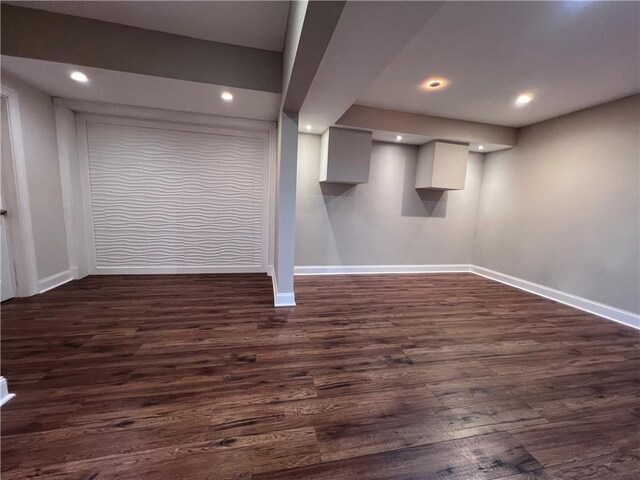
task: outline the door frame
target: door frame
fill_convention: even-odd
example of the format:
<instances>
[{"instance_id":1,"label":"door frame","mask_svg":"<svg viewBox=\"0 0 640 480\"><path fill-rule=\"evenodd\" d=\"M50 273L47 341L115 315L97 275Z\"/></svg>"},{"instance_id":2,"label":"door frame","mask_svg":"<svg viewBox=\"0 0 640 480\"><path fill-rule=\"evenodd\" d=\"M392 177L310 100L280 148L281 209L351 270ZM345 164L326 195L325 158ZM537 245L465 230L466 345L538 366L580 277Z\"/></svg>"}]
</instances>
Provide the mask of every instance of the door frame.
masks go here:
<instances>
[{"instance_id":1,"label":"door frame","mask_svg":"<svg viewBox=\"0 0 640 480\"><path fill-rule=\"evenodd\" d=\"M80 176L80 186L82 203L74 214L82 217L83 230L78 238L84 238L84 246L85 258L80 260L88 267L89 274L131 274L204 273L271 272L273 264L273 252L274 240L273 217L275 209L275 147L276 127L274 122L261 121L176 112L162 111L140 107L124 107L120 109L115 105L95 104L91 102L68 101L64 98L61 102L70 108L78 108L83 111L76 111L76 131ZM108 124L225 135L243 136L263 139L263 153L265 160L263 167L263 194L261 248L261 267L194 266L190 267L167 266L157 267L119 267L99 268L96 263L89 167L87 135L87 124L92 122Z\"/></svg>"},{"instance_id":2,"label":"door frame","mask_svg":"<svg viewBox=\"0 0 640 480\"><path fill-rule=\"evenodd\" d=\"M7 221L14 265L17 297L25 297L39 293L34 236L27 176L26 159L23 140L22 127L18 94L15 90L0 84L0 96L5 98L7 106L8 125L11 153L11 158L13 178L5 179L15 185L17 212L11 212L7 217Z\"/></svg>"},{"instance_id":3,"label":"door frame","mask_svg":"<svg viewBox=\"0 0 640 480\"><path fill-rule=\"evenodd\" d=\"M0 298L2 302L17 297L17 285L15 267L15 263L12 252L11 241L9 230L8 219L3 216L0 219L0 223L3 223L0 233L0 241L5 244L2 249L6 248L7 262L9 263L8 270L8 280L10 292L9 296ZM4 200L5 192L0 195L0 203L3 209L5 208L6 204ZM4 260L4 253L0 258L0 266ZM7 288L3 282L2 287Z\"/></svg>"}]
</instances>

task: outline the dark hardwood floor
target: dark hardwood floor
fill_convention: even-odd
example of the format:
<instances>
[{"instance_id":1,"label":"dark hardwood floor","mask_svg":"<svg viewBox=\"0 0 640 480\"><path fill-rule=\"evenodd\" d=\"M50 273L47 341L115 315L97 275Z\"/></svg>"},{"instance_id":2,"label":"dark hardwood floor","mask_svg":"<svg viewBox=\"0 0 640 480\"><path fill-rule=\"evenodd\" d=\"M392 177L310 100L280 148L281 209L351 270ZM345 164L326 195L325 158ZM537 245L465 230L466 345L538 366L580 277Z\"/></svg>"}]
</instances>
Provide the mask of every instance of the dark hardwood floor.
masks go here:
<instances>
[{"instance_id":1,"label":"dark hardwood floor","mask_svg":"<svg viewBox=\"0 0 640 480\"><path fill-rule=\"evenodd\" d=\"M84 278L33 298L13 300L2 305L2 372L17 397L2 408L2 479L7 480L37 477L56 479L325 479L329 480L362 479L640 479L640 335L634 330L470 274L296 277L298 307L273 309L270 278L260 275L106 276Z\"/></svg>"}]
</instances>

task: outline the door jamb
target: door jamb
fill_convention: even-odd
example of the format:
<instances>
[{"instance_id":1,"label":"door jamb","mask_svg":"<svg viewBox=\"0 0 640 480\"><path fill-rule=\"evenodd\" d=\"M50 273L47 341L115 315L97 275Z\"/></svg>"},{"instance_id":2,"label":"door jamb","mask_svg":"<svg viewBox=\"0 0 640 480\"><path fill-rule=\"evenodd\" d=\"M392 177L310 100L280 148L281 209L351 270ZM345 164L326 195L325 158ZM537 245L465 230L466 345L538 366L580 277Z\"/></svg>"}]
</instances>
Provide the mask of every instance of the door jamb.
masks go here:
<instances>
[{"instance_id":1,"label":"door jamb","mask_svg":"<svg viewBox=\"0 0 640 480\"><path fill-rule=\"evenodd\" d=\"M14 215L15 223L19 231L19 241L12 241L12 255L14 259L16 279L16 296L21 297L29 296L39 293L34 237L27 177L26 160L23 140L18 93L14 90L0 84L0 95L6 98L9 135L12 153L11 158L13 169L13 181L15 185L17 210Z\"/></svg>"}]
</instances>

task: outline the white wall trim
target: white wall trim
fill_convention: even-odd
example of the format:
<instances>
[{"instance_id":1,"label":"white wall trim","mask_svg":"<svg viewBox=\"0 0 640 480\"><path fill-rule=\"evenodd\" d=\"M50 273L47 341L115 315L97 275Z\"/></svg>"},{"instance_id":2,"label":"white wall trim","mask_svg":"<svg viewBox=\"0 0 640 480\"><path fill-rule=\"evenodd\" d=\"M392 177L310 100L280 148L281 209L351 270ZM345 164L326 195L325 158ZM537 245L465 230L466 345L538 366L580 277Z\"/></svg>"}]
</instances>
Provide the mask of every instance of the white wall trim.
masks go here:
<instances>
[{"instance_id":1,"label":"white wall trim","mask_svg":"<svg viewBox=\"0 0 640 480\"><path fill-rule=\"evenodd\" d=\"M228 273L267 273L266 267L255 266L251 265L247 266L205 266L167 266L115 267L98 267L91 273L101 275L119 275L174 274L205 274Z\"/></svg>"},{"instance_id":2,"label":"white wall trim","mask_svg":"<svg viewBox=\"0 0 640 480\"><path fill-rule=\"evenodd\" d=\"M76 114L76 132L78 159L78 165L80 185L80 204L74 210L74 215L79 216L76 218L82 218L82 222L75 222L82 225L82 231L76 228L74 234L81 238L84 248L82 257L78 259L80 269L88 274L94 273L95 267L95 248L93 231L94 231L92 208L92 202L90 182L88 151L87 126L85 121L81 116Z\"/></svg>"},{"instance_id":3,"label":"white wall trim","mask_svg":"<svg viewBox=\"0 0 640 480\"><path fill-rule=\"evenodd\" d=\"M274 305L276 307L281 307L294 306L296 305L294 292L289 292L285 293L276 293Z\"/></svg>"},{"instance_id":4,"label":"white wall trim","mask_svg":"<svg viewBox=\"0 0 640 480\"><path fill-rule=\"evenodd\" d=\"M3 377L0 376L0 406L4 405L6 403L10 400L15 397L15 394L11 393L9 393L7 380Z\"/></svg>"},{"instance_id":5,"label":"white wall trim","mask_svg":"<svg viewBox=\"0 0 640 480\"><path fill-rule=\"evenodd\" d=\"M72 150L77 150L77 144L74 113L63 106L60 98L53 98L54 105L56 132L58 151L58 155L65 226L67 249L69 264L70 269L75 278L79 278L77 243L74 224L73 188L72 175ZM65 117L71 116L72 120L71 124L65 121Z\"/></svg>"},{"instance_id":6,"label":"white wall trim","mask_svg":"<svg viewBox=\"0 0 640 480\"><path fill-rule=\"evenodd\" d=\"M17 196L16 201L18 211L13 214L15 229L20 231L17 236L15 230L10 229L10 233L12 248L12 253L15 263L17 296L30 296L38 293L38 277L36 263L35 245L28 184L25 153L23 139L18 93L14 90L1 84L0 93L7 101L8 126L11 143L15 189Z\"/></svg>"},{"instance_id":7,"label":"white wall trim","mask_svg":"<svg viewBox=\"0 0 640 480\"><path fill-rule=\"evenodd\" d=\"M50 290L62 285L74 279L73 275L70 269L47 277L43 279L38 282L39 289L39 293L43 293Z\"/></svg>"},{"instance_id":8,"label":"white wall trim","mask_svg":"<svg viewBox=\"0 0 640 480\"><path fill-rule=\"evenodd\" d=\"M124 118L155 121L172 122L185 124L258 131L269 132L275 127L275 122L196 113L126 105L61 98L60 105L79 113L106 116L114 116Z\"/></svg>"},{"instance_id":9,"label":"white wall trim","mask_svg":"<svg viewBox=\"0 0 640 480\"><path fill-rule=\"evenodd\" d=\"M273 267L271 267L271 271L267 273L271 276L272 281L274 300L274 307L280 307L295 306L295 296L294 292L278 292L277 279Z\"/></svg>"},{"instance_id":10,"label":"white wall trim","mask_svg":"<svg viewBox=\"0 0 640 480\"><path fill-rule=\"evenodd\" d=\"M328 266L295 266L294 271L295 275L331 275L354 274L389 274L412 273L448 273L471 272L471 265L463 264L446 264L444 265L360 265Z\"/></svg>"},{"instance_id":11,"label":"white wall trim","mask_svg":"<svg viewBox=\"0 0 640 480\"><path fill-rule=\"evenodd\" d=\"M571 294L515 277L478 266L472 266L472 273L528 292L575 308L640 330L640 315Z\"/></svg>"},{"instance_id":12,"label":"white wall trim","mask_svg":"<svg viewBox=\"0 0 640 480\"><path fill-rule=\"evenodd\" d=\"M268 210L268 242L266 260L267 258L267 265L274 269L275 259L275 242L276 220L276 197L277 175L277 128L275 124L271 127L269 134L269 163L268 174L269 178L268 183L268 205L266 206Z\"/></svg>"},{"instance_id":13,"label":"white wall trim","mask_svg":"<svg viewBox=\"0 0 640 480\"><path fill-rule=\"evenodd\" d=\"M415 273L472 273L528 292L575 308L618 323L640 330L640 315L548 287L478 266L467 264L452 264L448 265L371 265L349 266L295 266L295 275L328 275L363 274L392 274Z\"/></svg>"}]
</instances>

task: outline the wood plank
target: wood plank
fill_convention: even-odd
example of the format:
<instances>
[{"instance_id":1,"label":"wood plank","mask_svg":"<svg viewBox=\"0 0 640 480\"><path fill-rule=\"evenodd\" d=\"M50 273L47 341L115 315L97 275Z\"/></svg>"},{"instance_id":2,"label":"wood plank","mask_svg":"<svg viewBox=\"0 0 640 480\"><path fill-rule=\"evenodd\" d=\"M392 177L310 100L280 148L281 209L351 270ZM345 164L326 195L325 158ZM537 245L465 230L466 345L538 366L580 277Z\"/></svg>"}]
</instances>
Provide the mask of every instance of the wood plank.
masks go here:
<instances>
[{"instance_id":1,"label":"wood plank","mask_svg":"<svg viewBox=\"0 0 640 480\"><path fill-rule=\"evenodd\" d=\"M272 473L253 475L253 480L269 480L302 479L308 480L387 479L445 478L455 480L475 480L496 479L523 472L531 472L534 478L540 478L542 466L523 448L519 446L506 434L491 434L415 447L389 451L382 453L351 458L334 462L329 462Z\"/></svg>"},{"instance_id":2,"label":"wood plank","mask_svg":"<svg viewBox=\"0 0 640 480\"><path fill-rule=\"evenodd\" d=\"M640 450L640 335L636 331L471 274L329 276L296 278L297 307L274 309L270 278L260 274L231 275L91 276L34 297L2 303L2 369L17 397L2 408L2 477L8 479L39 477L54 479L124 478L155 479L392 479L637 479Z\"/></svg>"}]
</instances>

